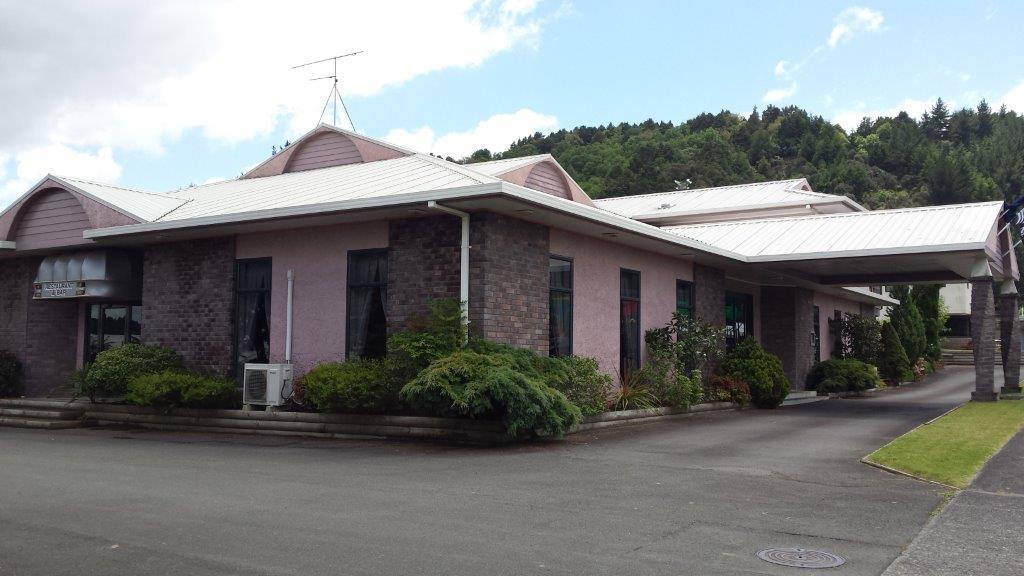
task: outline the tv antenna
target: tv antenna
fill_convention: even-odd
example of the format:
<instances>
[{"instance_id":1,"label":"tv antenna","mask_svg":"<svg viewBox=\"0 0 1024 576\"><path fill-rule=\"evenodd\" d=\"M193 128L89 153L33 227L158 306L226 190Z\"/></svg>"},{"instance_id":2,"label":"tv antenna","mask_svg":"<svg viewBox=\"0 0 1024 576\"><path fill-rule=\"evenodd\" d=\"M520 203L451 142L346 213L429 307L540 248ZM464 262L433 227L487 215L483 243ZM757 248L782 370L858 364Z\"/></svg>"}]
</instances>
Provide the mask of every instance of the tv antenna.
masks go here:
<instances>
[{"instance_id":1,"label":"tv antenna","mask_svg":"<svg viewBox=\"0 0 1024 576\"><path fill-rule=\"evenodd\" d=\"M341 103L341 108L349 122L353 132L356 129L338 88L337 61L342 58L358 55L365 52L361 50L355 52L305 63L292 67L292 70L330 61L333 61L333 75L324 76L310 79L312 81L328 79L332 79L333 83L331 89L323 107L318 123L322 121L327 108L329 104L334 103L333 110L333 124L337 126L338 104Z\"/></svg>"}]
</instances>

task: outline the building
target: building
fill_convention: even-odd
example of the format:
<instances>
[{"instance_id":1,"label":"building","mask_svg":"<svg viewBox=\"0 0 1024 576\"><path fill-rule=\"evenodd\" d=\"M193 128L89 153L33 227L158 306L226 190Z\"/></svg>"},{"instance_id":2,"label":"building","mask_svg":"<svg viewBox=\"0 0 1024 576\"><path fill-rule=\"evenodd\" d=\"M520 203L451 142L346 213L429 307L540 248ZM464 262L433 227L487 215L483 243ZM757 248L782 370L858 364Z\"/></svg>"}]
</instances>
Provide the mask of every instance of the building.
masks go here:
<instances>
[{"instance_id":1,"label":"building","mask_svg":"<svg viewBox=\"0 0 1024 576\"><path fill-rule=\"evenodd\" d=\"M1014 259L1003 255L1008 237L998 229L1000 202L871 212L846 197L817 193L802 179L593 201L549 154L462 166L323 124L236 180L156 194L56 175L45 178L0 215L0 345L24 359L28 394L46 395L102 349L129 340L168 346L180 352L190 368L232 374L243 362L292 362L299 374L320 362L383 353L387 334L403 327L433 299L453 296L467 301L472 334L545 353L593 356L607 373L620 373L644 362L643 332L664 325L677 310L726 326L730 342L749 334L780 358L797 389L814 362L831 354L830 319L841 314L869 313L893 300L866 287L903 282L969 282L1006 287L1018 276ZM992 329L992 314L979 314L975 332ZM991 311L992 297L974 304ZM989 358L988 394L994 391Z\"/></svg>"}]
</instances>

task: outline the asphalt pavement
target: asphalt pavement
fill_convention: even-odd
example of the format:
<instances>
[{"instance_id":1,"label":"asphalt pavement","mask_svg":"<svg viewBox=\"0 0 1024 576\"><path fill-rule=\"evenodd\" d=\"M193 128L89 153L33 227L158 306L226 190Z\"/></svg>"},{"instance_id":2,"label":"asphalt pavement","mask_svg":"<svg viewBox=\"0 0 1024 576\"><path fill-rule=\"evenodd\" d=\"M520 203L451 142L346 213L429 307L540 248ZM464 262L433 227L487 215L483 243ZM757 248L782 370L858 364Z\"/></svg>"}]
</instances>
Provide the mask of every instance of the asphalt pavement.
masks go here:
<instances>
[{"instance_id":1,"label":"asphalt pavement","mask_svg":"<svg viewBox=\"0 0 1024 576\"><path fill-rule=\"evenodd\" d=\"M968 399L973 382L972 369L951 367L924 383L862 399L833 400L772 410L706 413L658 423L575 435L563 440L500 448L474 448L388 441L343 441L100 429L51 432L0 428L0 575L366 575L681 574L685 575L792 574L881 574L926 524L943 497L939 488L865 466L858 459L896 436ZM845 565L822 572L778 566L759 560L754 553L768 547L798 547L823 550L844 556Z\"/></svg>"}]
</instances>

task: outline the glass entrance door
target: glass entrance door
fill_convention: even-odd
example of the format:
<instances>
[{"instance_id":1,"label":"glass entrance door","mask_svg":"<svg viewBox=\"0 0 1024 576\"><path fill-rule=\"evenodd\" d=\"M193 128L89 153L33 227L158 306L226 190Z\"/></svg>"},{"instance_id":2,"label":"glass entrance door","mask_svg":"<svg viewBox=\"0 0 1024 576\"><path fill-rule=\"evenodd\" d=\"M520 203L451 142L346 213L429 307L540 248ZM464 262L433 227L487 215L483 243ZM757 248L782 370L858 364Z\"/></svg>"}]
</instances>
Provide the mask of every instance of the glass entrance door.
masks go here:
<instances>
[{"instance_id":1,"label":"glass entrance door","mask_svg":"<svg viewBox=\"0 0 1024 576\"><path fill-rule=\"evenodd\" d=\"M140 343L141 329L141 307L129 304L90 304L88 308L88 321L84 361L88 364L92 362L99 352L126 343Z\"/></svg>"}]
</instances>

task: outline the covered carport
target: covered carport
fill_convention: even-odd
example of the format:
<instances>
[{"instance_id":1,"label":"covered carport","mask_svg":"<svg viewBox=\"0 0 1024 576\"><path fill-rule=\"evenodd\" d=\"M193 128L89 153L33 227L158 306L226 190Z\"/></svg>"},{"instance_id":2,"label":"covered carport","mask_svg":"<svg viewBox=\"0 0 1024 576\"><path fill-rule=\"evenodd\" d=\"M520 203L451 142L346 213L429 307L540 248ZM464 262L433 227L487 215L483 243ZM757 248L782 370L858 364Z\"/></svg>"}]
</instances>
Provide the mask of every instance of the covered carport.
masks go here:
<instances>
[{"instance_id":1,"label":"covered carport","mask_svg":"<svg viewBox=\"0 0 1024 576\"><path fill-rule=\"evenodd\" d=\"M1019 300L1016 283L1020 277L1009 228L1003 220L1003 202L981 203L769 219L671 227L666 229L674 234L740 254L749 266L774 271L821 285L844 286L869 286L969 282L972 286L971 317L976 383L972 398L978 401L995 401L1003 394L1020 394L1020 329L1018 319ZM994 384L997 314L1002 346L1003 383L1000 390Z\"/></svg>"}]
</instances>

